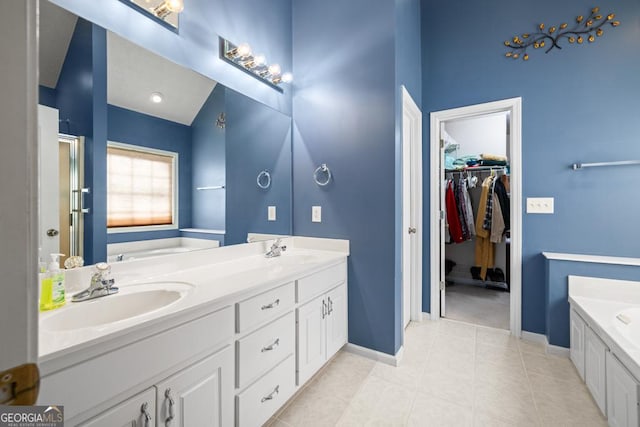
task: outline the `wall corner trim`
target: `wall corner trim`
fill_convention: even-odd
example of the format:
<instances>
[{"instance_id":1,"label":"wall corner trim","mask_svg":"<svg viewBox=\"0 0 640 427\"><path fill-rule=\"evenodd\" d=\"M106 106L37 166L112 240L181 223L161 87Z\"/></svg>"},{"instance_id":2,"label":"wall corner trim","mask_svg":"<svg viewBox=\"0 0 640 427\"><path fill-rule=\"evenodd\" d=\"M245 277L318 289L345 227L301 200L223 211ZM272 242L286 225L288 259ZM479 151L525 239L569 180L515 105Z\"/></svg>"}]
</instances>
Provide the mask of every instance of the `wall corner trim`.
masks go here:
<instances>
[{"instance_id":1,"label":"wall corner trim","mask_svg":"<svg viewBox=\"0 0 640 427\"><path fill-rule=\"evenodd\" d=\"M526 331L522 331L522 339L528 341L536 343L543 344L545 348L545 354L569 358L570 352L568 348L557 346L549 344L547 337L545 335Z\"/></svg>"}]
</instances>

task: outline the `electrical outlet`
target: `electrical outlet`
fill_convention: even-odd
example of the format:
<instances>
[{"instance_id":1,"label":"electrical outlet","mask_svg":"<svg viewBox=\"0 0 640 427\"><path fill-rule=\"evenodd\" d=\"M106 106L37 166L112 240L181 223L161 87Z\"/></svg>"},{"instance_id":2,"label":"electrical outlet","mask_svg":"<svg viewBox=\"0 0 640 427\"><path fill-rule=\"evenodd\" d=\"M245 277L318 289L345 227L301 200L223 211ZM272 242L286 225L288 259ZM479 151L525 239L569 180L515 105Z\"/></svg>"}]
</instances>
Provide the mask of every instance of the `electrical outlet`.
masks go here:
<instances>
[{"instance_id":1,"label":"electrical outlet","mask_svg":"<svg viewBox=\"0 0 640 427\"><path fill-rule=\"evenodd\" d=\"M276 206L268 206L268 221L276 221Z\"/></svg>"},{"instance_id":2,"label":"electrical outlet","mask_svg":"<svg viewBox=\"0 0 640 427\"><path fill-rule=\"evenodd\" d=\"M316 222L318 223L322 222L322 210L321 206L312 206L312 222Z\"/></svg>"},{"instance_id":3,"label":"electrical outlet","mask_svg":"<svg viewBox=\"0 0 640 427\"><path fill-rule=\"evenodd\" d=\"M527 213L532 214L554 214L554 198L527 198L526 205Z\"/></svg>"}]
</instances>

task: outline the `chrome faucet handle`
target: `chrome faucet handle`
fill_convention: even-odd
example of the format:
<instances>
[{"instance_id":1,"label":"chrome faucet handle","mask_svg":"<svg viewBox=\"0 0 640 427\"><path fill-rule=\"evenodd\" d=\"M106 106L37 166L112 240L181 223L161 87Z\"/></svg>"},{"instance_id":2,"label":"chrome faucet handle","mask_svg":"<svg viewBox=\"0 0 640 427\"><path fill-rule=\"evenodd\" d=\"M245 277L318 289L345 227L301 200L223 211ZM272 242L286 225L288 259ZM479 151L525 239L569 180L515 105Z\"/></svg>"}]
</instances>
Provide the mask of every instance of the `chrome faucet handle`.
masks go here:
<instances>
[{"instance_id":1,"label":"chrome faucet handle","mask_svg":"<svg viewBox=\"0 0 640 427\"><path fill-rule=\"evenodd\" d=\"M110 265L106 263L99 263L95 265L96 271L92 276L90 284L88 288L72 296L72 302L78 302L92 299L117 293L120 290L115 286L115 278L110 277L111 269Z\"/></svg>"}]
</instances>

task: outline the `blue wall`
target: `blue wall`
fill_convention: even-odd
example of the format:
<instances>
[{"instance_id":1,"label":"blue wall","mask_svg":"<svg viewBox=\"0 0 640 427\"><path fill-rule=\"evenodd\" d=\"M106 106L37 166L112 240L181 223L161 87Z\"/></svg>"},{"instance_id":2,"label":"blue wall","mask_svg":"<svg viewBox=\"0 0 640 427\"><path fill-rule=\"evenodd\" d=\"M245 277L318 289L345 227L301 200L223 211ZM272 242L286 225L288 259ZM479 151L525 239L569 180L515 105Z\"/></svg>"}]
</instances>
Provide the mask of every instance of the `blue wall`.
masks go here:
<instances>
[{"instance_id":1,"label":"blue wall","mask_svg":"<svg viewBox=\"0 0 640 427\"><path fill-rule=\"evenodd\" d=\"M605 168L573 172L568 168L572 163L632 159L640 159L640 120L640 42L640 3L636 0L621 0L602 5L604 14L614 11L623 24L617 28L605 27L605 35L592 44L570 45L546 54L542 51L532 51L528 62L506 59L503 41L523 32L533 32L539 22L559 25L589 11L594 5L592 1L582 0L515 3L502 0L480 2L450 1L423 1L422 17L423 87L423 113L518 96L523 98L523 197L555 197L554 215L523 215L523 330L544 334L547 329L547 312L555 308L547 306L545 294L545 265L540 253L546 251L639 257L640 228L634 226L640 206L640 198L635 197L639 175L637 167ZM425 312L429 309L428 276L425 276ZM429 205L426 197L424 221L428 224ZM429 171L425 169L424 188L429 188ZM425 145L428 146L429 129L424 127ZM429 164L429 151L424 149L424 164ZM554 322L567 321L564 315L550 320Z\"/></svg>"},{"instance_id":2,"label":"blue wall","mask_svg":"<svg viewBox=\"0 0 640 427\"><path fill-rule=\"evenodd\" d=\"M106 86L106 34L105 30L82 19L78 19L60 75L57 86L57 104L60 114L60 132L85 137L85 187L91 188L91 192L84 201L91 211L85 217L84 259L87 264L106 260L106 164L107 117Z\"/></svg>"},{"instance_id":3,"label":"blue wall","mask_svg":"<svg viewBox=\"0 0 640 427\"><path fill-rule=\"evenodd\" d=\"M568 294L568 276L572 275L636 281L640 280L640 267L635 266L588 263L553 260L546 260L547 274L546 301L547 306L546 327L546 334L550 344L569 348L570 342L570 328Z\"/></svg>"},{"instance_id":4,"label":"blue wall","mask_svg":"<svg viewBox=\"0 0 640 427\"><path fill-rule=\"evenodd\" d=\"M286 84L284 93L280 93L252 77L219 59L218 35L237 43L248 42L256 52L262 52L271 63L279 63L284 71L291 70L291 0L235 0L231 1L217 0L185 0L185 7L180 16L180 32L176 34L117 0L102 1L62 0L50 0L54 3L123 37L179 64L194 70L248 96L286 113L291 114L291 89Z\"/></svg>"},{"instance_id":5,"label":"blue wall","mask_svg":"<svg viewBox=\"0 0 640 427\"><path fill-rule=\"evenodd\" d=\"M295 82L293 103L294 119L293 175L294 179L294 234L299 235L350 239L351 255L348 262L349 278L349 342L394 355L397 344L395 266L395 166L396 144L395 133L396 93L395 62L395 5L393 1L341 0L303 0L293 2L293 49ZM327 187L320 187L313 182L313 172L321 163L327 163L335 178ZM322 206L322 223L311 223L311 208L314 204Z\"/></svg>"},{"instance_id":6,"label":"blue wall","mask_svg":"<svg viewBox=\"0 0 640 427\"><path fill-rule=\"evenodd\" d=\"M40 85L38 87L39 98L38 100L39 104L53 108L57 108L57 94L56 90L51 88Z\"/></svg>"},{"instance_id":7,"label":"blue wall","mask_svg":"<svg viewBox=\"0 0 640 427\"><path fill-rule=\"evenodd\" d=\"M395 350L397 351L402 343L402 333L398 333L403 329L402 315L402 240L404 231L402 225L402 109L402 93L401 86L404 86L420 109L422 105L422 60L419 54L421 42L420 0L395 0L396 8L395 70L396 76L396 102L395 139L396 143L395 156L395 192L395 323Z\"/></svg>"},{"instance_id":8,"label":"blue wall","mask_svg":"<svg viewBox=\"0 0 640 427\"><path fill-rule=\"evenodd\" d=\"M225 245L246 243L247 232L275 234L291 234L291 118L273 109L267 107L232 90L227 89L225 97L226 111L226 224ZM271 186L267 189L262 189L257 186L256 179L258 174L265 169L271 173ZM277 221L267 221L267 209L269 205L276 206L277 214Z\"/></svg>"},{"instance_id":9,"label":"blue wall","mask_svg":"<svg viewBox=\"0 0 640 427\"><path fill-rule=\"evenodd\" d=\"M193 180L192 197L192 228L225 230L225 190L215 190L197 191L196 187L225 185L225 130L216 127L216 120L220 114L225 111L225 88L221 85L216 85L192 123Z\"/></svg>"},{"instance_id":10,"label":"blue wall","mask_svg":"<svg viewBox=\"0 0 640 427\"><path fill-rule=\"evenodd\" d=\"M192 127L115 106L109 104L107 123L109 141L122 143L174 152L178 152L178 204L179 208L178 217L180 228L191 227L192 211L192 141ZM118 233L108 234L107 243L116 243L161 238L180 237L179 229L169 230L128 233Z\"/></svg>"}]
</instances>

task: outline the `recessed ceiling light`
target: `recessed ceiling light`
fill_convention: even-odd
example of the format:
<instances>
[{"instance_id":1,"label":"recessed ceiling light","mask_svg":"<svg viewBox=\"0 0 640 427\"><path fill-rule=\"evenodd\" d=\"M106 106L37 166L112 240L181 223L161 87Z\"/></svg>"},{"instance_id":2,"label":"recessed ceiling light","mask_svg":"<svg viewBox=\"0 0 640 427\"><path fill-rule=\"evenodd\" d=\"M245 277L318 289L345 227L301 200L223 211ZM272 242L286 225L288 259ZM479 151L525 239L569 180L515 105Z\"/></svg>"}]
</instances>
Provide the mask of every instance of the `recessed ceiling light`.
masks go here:
<instances>
[{"instance_id":1,"label":"recessed ceiling light","mask_svg":"<svg viewBox=\"0 0 640 427\"><path fill-rule=\"evenodd\" d=\"M155 92L151 94L150 99L153 103L160 103L163 101L163 97L162 93L158 92Z\"/></svg>"}]
</instances>

